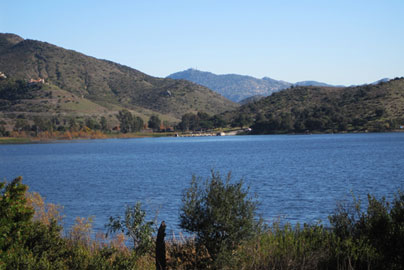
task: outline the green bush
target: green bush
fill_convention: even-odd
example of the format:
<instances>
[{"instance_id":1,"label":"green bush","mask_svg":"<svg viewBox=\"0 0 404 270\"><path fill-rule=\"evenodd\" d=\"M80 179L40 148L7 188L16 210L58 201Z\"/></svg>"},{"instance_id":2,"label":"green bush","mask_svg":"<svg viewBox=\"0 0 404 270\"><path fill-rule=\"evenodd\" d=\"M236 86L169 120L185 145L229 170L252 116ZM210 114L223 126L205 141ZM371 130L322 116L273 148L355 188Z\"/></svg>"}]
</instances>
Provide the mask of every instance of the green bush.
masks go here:
<instances>
[{"instance_id":1,"label":"green bush","mask_svg":"<svg viewBox=\"0 0 404 270\"><path fill-rule=\"evenodd\" d=\"M15 247L24 245L27 239L27 237L31 224L31 218L33 217L34 211L26 205L25 193L27 189L27 186L21 183L23 177L18 177L6 186L6 182L0 182L0 190L1 194L0 201L0 249L2 252L0 256L4 256L9 251L14 249Z\"/></svg>"},{"instance_id":2,"label":"green bush","mask_svg":"<svg viewBox=\"0 0 404 270\"><path fill-rule=\"evenodd\" d=\"M28 196L31 203L27 203L27 186L21 183L22 178L18 177L8 184L0 182L0 269L24 270L37 269L55 270L74 269L152 269L153 261L150 257L140 256L136 253L130 251L124 247L120 249L110 243L77 237L62 238L62 227L58 225L56 216L53 212L37 213L41 218L34 219L34 209L41 211L32 201L32 197ZM76 236L86 236L88 222L81 222L76 229ZM147 231L140 228L141 234ZM48 214L43 216L40 214Z\"/></svg>"},{"instance_id":3,"label":"green bush","mask_svg":"<svg viewBox=\"0 0 404 270\"><path fill-rule=\"evenodd\" d=\"M380 200L369 194L367 200L367 207L366 212L362 210L360 200L354 198L353 204L340 204L334 214L330 216L330 222L334 233L339 241L334 252L337 256L339 261L346 261L345 265L352 266L356 269L366 269L371 266L377 269L402 269L404 262L404 194L399 190L390 204L383 196Z\"/></svg>"},{"instance_id":4,"label":"green bush","mask_svg":"<svg viewBox=\"0 0 404 270\"><path fill-rule=\"evenodd\" d=\"M240 246L236 253L235 257L238 261L236 269L297 269L301 270L308 269L321 269L326 265L330 254L328 246L332 238L332 234L320 225L307 225L301 226L298 224L295 226L288 224L281 226L279 222L276 222L263 233L259 234L255 238Z\"/></svg>"},{"instance_id":5,"label":"green bush","mask_svg":"<svg viewBox=\"0 0 404 270\"><path fill-rule=\"evenodd\" d=\"M232 184L231 177L229 173L224 181L219 174L212 171L211 177L204 181L200 178L193 176L191 186L184 192L180 217L180 227L188 232L196 234L196 244L205 246L212 260L214 267L220 268L231 263L231 254L243 240L251 239L257 231L257 223L254 218L257 204L248 194L249 189L244 187L243 179Z\"/></svg>"},{"instance_id":6,"label":"green bush","mask_svg":"<svg viewBox=\"0 0 404 270\"><path fill-rule=\"evenodd\" d=\"M7 185L4 182L0 183L1 194L0 205L0 269L4 265L5 269L65 269L63 261L60 259L64 257L66 251L65 244L65 240L61 238L61 228L55 219L48 225L33 221L34 209L28 206L25 194L28 186L21 184L22 178L18 177Z\"/></svg>"},{"instance_id":7,"label":"green bush","mask_svg":"<svg viewBox=\"0 0 404 270\"><path fill-rule=\"evenodd\" d=\"M126 234L132 240L134 249L138 255L143 255L149 251L150 251L153 245L153 240L152 235L155 230L154 226L155 222L151 221L146 222L145 218L147 213L141 209L141 203L137 202L133 207L127 206L125 213L125 217L123 219L119 216L115 217L110 217L110 222L106 226L108 229L108 233L114 233L118 231Z\"/></svg>"}]
</instances>

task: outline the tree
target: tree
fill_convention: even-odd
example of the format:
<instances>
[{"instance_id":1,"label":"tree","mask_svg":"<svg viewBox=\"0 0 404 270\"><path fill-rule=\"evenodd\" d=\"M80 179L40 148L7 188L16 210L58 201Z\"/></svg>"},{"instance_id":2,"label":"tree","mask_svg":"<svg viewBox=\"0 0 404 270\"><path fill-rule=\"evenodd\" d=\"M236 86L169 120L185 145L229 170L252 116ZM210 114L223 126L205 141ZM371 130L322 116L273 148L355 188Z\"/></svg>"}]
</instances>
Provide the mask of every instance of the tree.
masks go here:
<instances>
[{"instance_id":1,"label":"tree","mask_svg":"<svg viewBox=\"0 0 404 270\"><path fill-rule=\"evenodd\" d=\"M50 127L52 131L55 130L57 130L58 127L61 123L60 119L56 116L55 116L51 117L51 118L49 122L50 122Z\"/></svg>"},{"instance_id":2,"label":"tree","mask_svg":"<svg viewBox=\"0 0 404 270\"><path fill-rule=\"evenodd\" d=\"M161 122L160 118L156 115L152 115L149 120L148 123L148 127L154 130L159 130L160 128Z\"/></svg>"},{"instance_id":3,"label":"tree","mask_svg":"<svg viewBox=\"0 0 404 270\"><path fill-rule=\"evenodd\" d=\"M36 133L40 132L49 131L53 130L53 127L51 122L41 117L36 116L33 120L34 120L34 124L32 127L32 128Z\"/></svg>"},{"instance_id":4,"label":"tree","mask_svg":"<svg viewBox=\"0 0 404 270\"><path fill-rule=\"evenodd\" d=\"M3 125L4 124L0 123L0 136L7 136L11 135L9 133Z\"/></svg>"},{"instance_id":5,"label":"tree","mask_svg":"<svg viewBox=\"0 0 404 270\"><path fill-rule=\"evenodd\" d=\"M307 119L304 123L307 129L312 130L310 131L316 130L318 131L323 129L324 124L322 120L311 117L312 118Z\"/></svg>"},{"instance_id":6,"label":"tree","mask_svg":"<svg viewBox=\"0 0 404 270\"><path fill-rule=\"evenodd\" d=\"M132 131L137 132L138 132L143 129L144 123L143 119L137 116L135 118L134 116L132 127Z\"/></svg>"},{"instance_id":7,"label":"tree","mask_svg":"<svg viewBox=\"0 0 404 270\"><path fill-rule=\"evenodd\" d=\"M70 118L69 121L68 126L70 131L78 131L79 129L79 124L75 118Z\"/></svg>"},{"instance_id":8,"label":"tree","mask_svg":"<svg viewBox=\"0 0 404 270\"><path fill-rule=\"evenodd\" d=\"M257 202L248 196L249 188L244 188L244 184L242 179L236 183L231 183L231 174L229 173L224 181L218 172L211 171L211 177L204 181L200 178L192 177L191 185L183 194L181 211L180 216L180 227L188 232L196 234L196 242L207 249L215 265L224 258L239 245L241 241L248 239L253 236L257 228L257 223L254 218L255 212L257 208Z\"/></svg>"},{"instance_id":9,"label":"tree","mask_svg":"<svg viewBox=\"0 0 404 270\"><path fill-rule=\"evenodd\" d=\"M181 129L182 131L186 131L193 130L191 131L200 130L208 130L213 128L222 127L226 125L226 123L223 119L218 116L213 116L212 118L209 114L202 112L198 112L197 114L189 113L183 115L182 117L182 121L178 124L177 128Z\"/></svg>"},{"instance_id":10,"label":"tree","mask_svg":"<svg viewBox=\"0 0 404 270\"><path fill-rule=\"evenodd\" d=\"M235 127L240 127L241 129L245 126L249 125L252 121L251 117L247 114L241 113L233 120L232 126Z\"/></svg>"},{"instance_id":11,"label":"tree","mask_svg":"<svg viewBox=\"0 0 404 270\"><path fill-rule=\"evenodd\" d=\"M102 116L100 120L101 131L102 130L104 132L108 130L108 127L106 118L103 116Z\"/></svg>"},{"instance_id":12,"label":"tree","mask_svg":"<svg viewBox=\"0 0 404 270\"><path fill-rule=\"evenodd\" d=\"M28 187L21 183L23 177L18 177L6 186L6 182L0 182L0 250L5 251L10 249L14 246L22 245L25 242L31 219L34 213L33 209L27 206L26 203L25 193Z\"/></svg>"},{"instance_id":13,"label":"tree","mask_svg":"<svg viewBox=\"0 0 404 270\"><path fill-rule=\"evenodd\" d=\"M192 113L187 113L182 116L182 120L179 124L178 126L182 131L195 130L198 126L199 128L199 120L198 116Z\"/></svg>"},{"instance_id":14,"label":"tree","mask_svg":"<svg viewBox=\"0 0 404 270\"><path fill-rule=\"evenodd\" d=\"M211 118L211 120L213 123L214 128L222 128L226 127L227 123L226 122L221 116L215 115Z\"/></svg>"},{"instance_id":15,"label":"tree","mask_svg":"<svg viewBox=\"0 0 404 270\"><path fill-rule=\"evenodd\" d=\"M14 130L19 132L24 131L30 131L31 129L31 127L27 121L27 120L19 118L17 118L15 123Z\"/></svg>"},{"instance_id":16,"label":"tree","mask_svg":"<svg viewBox=\"0 0 404 270\"><path fill-rule=\"evenodd\" d=\"M89 129L93 130L97 130L101 129L101 127L97 120L92 118L87 118L85 122L85 127L86 125Z\"/></svg>"},{"instance_id":17,"label":"tree","mask_svg":"<svg viewBox=\"0 0 404 270\"><path fill-rule=\"evenodd\" d=\"M141 203L137 202L133 207L127 206L124 219L118 216L116 217L110 217L110 222L106 226L108 229L107 235L110 233L114 233L120 231L130 237L133 243L134 249L137 254L141 255L146 253L151 247L153 243L152 235L156 229L154 227L155 221L145 222L146 212L141 209Z\"/></svg>"},{"instance_id":18,"label":"tree","mask_svg":"<svg viewBox=\"0 0 404 270\"><path fill-rule=\"evenodd\" d=\"M213 128L213 122L211 121L211 117L207 113L201 112L199 112L198 111L197 116L199 119L199 128L205 130L207 130Z\"/></svg>"},{"instance_id":19,"label":"tree","mask_svg":"<svg viewBox=\"0 0 404 270\"><path fill-rule=\"evenodd\" d=\"M293 125L294 123L292 117L290 113L282 113L281 116L280 126L280 130L287 131L293 130Z\"/></svg>"},{"instance_id":20,"label":"tree","mask_svg":"<svg viewBox=\"0 0 404 270\"><path fill-rule=\"evenodd\" d=\"M121 132L126 133L130 132L132 130L133 122L133 117L131 113L127 110L123 109L125 110L119 111L117 117L120 123L120 128Z\"/></svg>"}]
</instances>

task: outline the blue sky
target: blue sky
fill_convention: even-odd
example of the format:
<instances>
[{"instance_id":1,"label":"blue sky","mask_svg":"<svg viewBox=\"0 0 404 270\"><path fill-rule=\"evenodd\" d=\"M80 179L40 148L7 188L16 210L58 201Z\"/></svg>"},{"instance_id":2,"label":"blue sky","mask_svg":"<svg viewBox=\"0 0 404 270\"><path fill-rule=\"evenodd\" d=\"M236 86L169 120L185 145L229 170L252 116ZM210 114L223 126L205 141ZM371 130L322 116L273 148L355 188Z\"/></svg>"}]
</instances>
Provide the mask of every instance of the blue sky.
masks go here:
<instances>
[{"instance_id":1,"label":"blue sky","mask_svg":"<svg viewBox=\"0 0 404 270\"><path fill-rule=\"evenodd\" d=\"M0 32L14 33L26 38L44 41L99 58L111 60L134 68L151 75L162 77L191 67L220 74L234 73L262 77L267 76L275 79L293 82L305 80L314 80L347 85L372 82L385 77L391 78L404 76L404 0L349 0L287 0L271 1L183 0L115 1L37 0L2 1L0 12Z\"/></svg>"}]
</instances>

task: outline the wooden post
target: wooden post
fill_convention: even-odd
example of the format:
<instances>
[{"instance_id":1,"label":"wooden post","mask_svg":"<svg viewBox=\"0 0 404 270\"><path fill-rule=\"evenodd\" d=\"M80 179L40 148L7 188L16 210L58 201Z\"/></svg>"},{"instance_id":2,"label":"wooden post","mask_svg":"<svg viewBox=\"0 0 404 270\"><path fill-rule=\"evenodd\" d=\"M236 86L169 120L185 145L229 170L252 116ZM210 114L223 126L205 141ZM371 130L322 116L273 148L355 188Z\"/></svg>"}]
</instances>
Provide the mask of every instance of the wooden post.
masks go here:
<instances>
[{"instance_id":1,"label":"wooden post","mask_svg":"<svg viewBox=\"0 0 404 270\"><path fill-rule=\"evenodd\" d=\"M162 221L160 227L159 226L156 242L156 270L166 270L166 251L164 238L166 234L165 233L166 226L164 221Z\"/></svg>"}]
</instances>

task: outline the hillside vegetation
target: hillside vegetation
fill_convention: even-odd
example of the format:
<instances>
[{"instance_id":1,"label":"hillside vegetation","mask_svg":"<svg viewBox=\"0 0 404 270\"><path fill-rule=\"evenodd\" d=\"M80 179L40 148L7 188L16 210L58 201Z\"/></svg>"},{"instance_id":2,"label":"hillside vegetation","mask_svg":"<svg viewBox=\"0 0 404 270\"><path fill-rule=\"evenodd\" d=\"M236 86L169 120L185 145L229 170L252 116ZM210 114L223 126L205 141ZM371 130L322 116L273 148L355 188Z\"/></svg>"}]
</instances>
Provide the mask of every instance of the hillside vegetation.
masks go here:
<instances>
[{"instance_id":1,"label":"hillside vegetation","mask_svg":"<svg viewBox=\"0 0 404 270\"><path fill-rule=\"evenodd\" d=\"M404 78L396 78L396 79L374 85L366 85L354 87L339 88L333 87L309 87L303 86L290 88L273 94L256 102L245 105L233 112L224 114L226 120L232 121L234 126L251 125L254 133L263 134L263 133L322 132L384 131L398 129L404 124Z\"/></svg>"},{"instance_id":2,"label":"hillside vegetation","mask_svg":"<svg viewBox=\"0 0 404 270\"><path fill-rule=\"evenodd\" d=\"M178 121L184 113L202 111L213 114L236 108L237 105L205 87L190 82L152 77L132 68L108 61L94 58L44 42L32 40L25 40L17 35L9 34L0 34L0 71L9 77L26 81L42 78L48 86L46 90L52 92L57 91L51 95L68 96L76 101L66 108L62 104L59 108L61 113L70 113L77 110L91 114L99 113L100 109L107 113L116 111L125 108L144 116L155 114L161 115L172 121ZM14 99L12 108L7 107L7 111L17 107L19 112L29 112L32 108L20 99ZM82 106L75 106L77 100ZM37 99L35 95L29 99Z\"/></svg>"},{"instance_id":3,"label":"hillside vegetation","mask_svg":"<svg viewBox=\"0 0 404 270\"><path fill-rule=\"evenodd\" d=\"M181 78L186 77L202 84L212 83L223 90L223 94L235 100L254 94L271 95L267 97L256 96L246 100L246 104L241 106L203 86L181 79L158 78L147 75L137 70L109 61L97 59L71 50L67 50L45 42L26 40L14 34L0 34L0 136L35 136L44 131L77 132L98 130L104 132L138 132L148 129L155 131L203 131L232 127L251 127L254 134L330 132L366 132L398 130L404 125L404 78L398 78L389 81L385 79L373 84L351 87L295 86L285 82L264 78L260 80L252 77L233 74L225 75L217 75L192 69L171 75L172 78ZM148 124L153 118L158 120L150 128ZM290 88L273 93L271 92L290 86ZM250 87L251 93L245 91L245 87Z\"/></svg>"}]
</instances>

